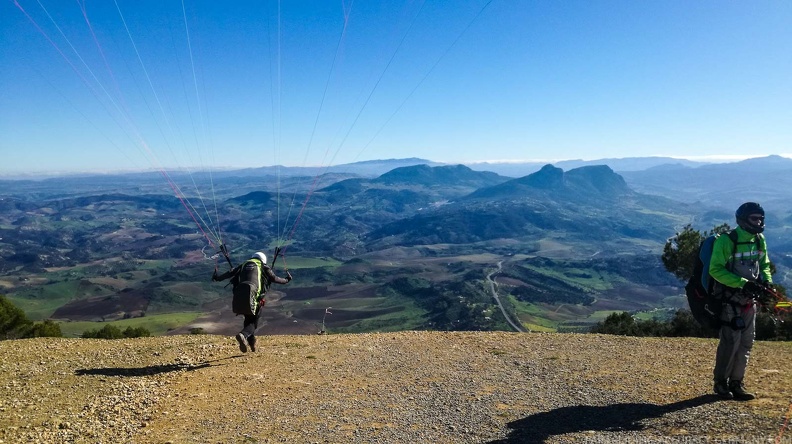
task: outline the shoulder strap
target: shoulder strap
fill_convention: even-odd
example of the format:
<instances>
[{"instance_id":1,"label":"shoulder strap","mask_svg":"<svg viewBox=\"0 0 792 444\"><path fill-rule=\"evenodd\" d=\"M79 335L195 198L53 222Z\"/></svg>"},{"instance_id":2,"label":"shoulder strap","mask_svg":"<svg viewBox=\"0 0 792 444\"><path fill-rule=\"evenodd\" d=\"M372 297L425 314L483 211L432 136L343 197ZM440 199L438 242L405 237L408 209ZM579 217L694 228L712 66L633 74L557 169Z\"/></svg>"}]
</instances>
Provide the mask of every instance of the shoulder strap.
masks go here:
<instances>
[{"instance_id":1,"label":"shoulder strap","mask_svg":"<svg viewBox=\"0 0 792 444\"><path fill-rule=\"evenodd\" d=\"M748 242L739 242L736 230L733 230L729 232L730 239L736 244L748 244L755 243L758 249L759 249L764 238L763 234L759 233L755 234L753 240Z\"/></svg>"},{"instance_id":2,"label":"shoulder strap","mask_svg":"<svg viewBox=\"0 0 792 444\"><path fill-rule=\"evenodd\" d=\"M727 234L732 243L732 249L731 254L727 262L726 267L730 272L734 265L733 264L735 257L737 246L739 244L738 235L736 229L732 229Z\"/></svg>"},{"instance_id":3,"label":"shoulder strap","mask_svg":"<svg viewBox=\"0 0 792 444\"><path fill-rule=\"evenodd\" d=\"M731 257L733 258L736 253L737 246L739 243L738 238L738 234L735 228L727 233L729 238L732 242L732 252Z\"/></svg>"},{"instance_id":4,"label":"shoulder strap","mask_svg":"<svg viewBox=\"0 0 792 444\"><path fill-rule=\"evenodd\" d=\"M736 229L734 229L727 232L728 236L734 245L735 249L738 242L738 235Z\"/></svg>"}]
</instances>

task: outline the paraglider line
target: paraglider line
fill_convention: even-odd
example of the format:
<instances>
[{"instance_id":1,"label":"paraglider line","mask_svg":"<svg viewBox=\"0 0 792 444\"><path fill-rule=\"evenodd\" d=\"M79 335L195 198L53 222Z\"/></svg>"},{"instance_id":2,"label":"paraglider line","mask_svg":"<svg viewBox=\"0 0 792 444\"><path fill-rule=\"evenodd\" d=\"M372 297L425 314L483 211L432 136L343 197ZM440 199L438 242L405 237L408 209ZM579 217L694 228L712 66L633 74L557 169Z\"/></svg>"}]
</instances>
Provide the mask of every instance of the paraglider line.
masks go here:
<instances>
[{"instance_id":1,"label":"paraglider line","mask_svg":"<svg viewBox=\"0 0 792 444\"><path fill-rule=\"evenodd\" d=\"M790 416L792 416L792 403L790 403L790 405L786 415L784 423L777 436L775 442L775 444L781 444L783 435L788 426L789 422Z\"/></svg>"}]
</instances>

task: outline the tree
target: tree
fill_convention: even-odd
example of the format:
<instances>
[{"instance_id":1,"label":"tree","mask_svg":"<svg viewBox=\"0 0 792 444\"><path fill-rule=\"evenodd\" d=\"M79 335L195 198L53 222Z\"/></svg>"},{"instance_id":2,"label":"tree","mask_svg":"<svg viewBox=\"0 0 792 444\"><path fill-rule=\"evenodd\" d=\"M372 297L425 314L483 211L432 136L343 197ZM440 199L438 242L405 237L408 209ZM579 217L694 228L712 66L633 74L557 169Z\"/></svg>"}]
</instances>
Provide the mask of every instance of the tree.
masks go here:
<instances>
[{"instance_id":1,"label":"tree","mask_svg":"<svg viewBox=\"0 0 792 444\"><path fill-rule=\"evenodd\" d=\"M719 234L727 232L731 229L728 224L724 224L714 227L709 233L696 231L688 223L682 230L666 241L661 258L664 266L668 271L684 282L688 281L693 274L700 244L707 237L714 234Z\"/></svg>"},{"instance_id":2,"label":"tree","mask_svg":"<svg viewBox=\"0 0 792 444\"><path fill-rule=\"evenodd\" d=\"M4 296L0 294L0 339L16 339L36 337L62 337L62 333L59 325L51 320L34 323L28 319L23 310L19 309L8 299Z\"/></svg>"},{"instance_id":3,"label":"tree","mask_svg":"<svg viewBox=\"0 0 792 444\"><path fill-rule=\"evenodd\" d=\"M757 340L764 340L773 339L777 337L776 328L776 321L767 313L758 313L755 322L756 325L755 336Z\"/></svg>"},{"instance_id":4,"label":"tree","mask_svg":"<svg viewBox=\"0 0 792 444\"><path fill-rule=\"evenodd\" d=\"M613 313L606 317L604 321L597 324L591 331L593 333L610 334L628 336L639 336L635 320L628 312L623 312L619 313Z\"/></svg>"},{"instance_id":5,"label":"tree","mask_svg":"<svg viewBox=\"0 0 792 444\"><path fill-rule=\"evenodd\" d=\"M699 324L694 318L692 314L689 310L679 309L670 321L669 330L669 336L676 337L706 337L713 338L718 336L718 331L714 329L706 329Z\"/></svg>"},{"instance_id":6,"label":"tree","mask_svg":"<svg viewBox=\"0 0 792 444\"><path fill-rule=\"evenodd\" d=\"M149 330L143 327L127 327L123 332L123 336L126 338L148 337L152 336Z\"/></svg>"},{"instance_id":7,"label":"tree","mask_svg":"<svg viewBox=\"0 0 792 444\"><path fill-rule=\"evenodd\" d=\"M49 319L40 322L34 323L30 333L32 337L62 337L62 331L59 324Z\"/></svg>"},{"instance_id":8,"label":"tree","mask_svg":"<svg viewBox=\"0 0 792 444\"><path fill-rule=\"evenodd\" d=\"M0 339L14 339L28 337L33 324L27 317L23 311L17 307L8 299L4 296L0 294Z\"/></svg>"}]
</instances>

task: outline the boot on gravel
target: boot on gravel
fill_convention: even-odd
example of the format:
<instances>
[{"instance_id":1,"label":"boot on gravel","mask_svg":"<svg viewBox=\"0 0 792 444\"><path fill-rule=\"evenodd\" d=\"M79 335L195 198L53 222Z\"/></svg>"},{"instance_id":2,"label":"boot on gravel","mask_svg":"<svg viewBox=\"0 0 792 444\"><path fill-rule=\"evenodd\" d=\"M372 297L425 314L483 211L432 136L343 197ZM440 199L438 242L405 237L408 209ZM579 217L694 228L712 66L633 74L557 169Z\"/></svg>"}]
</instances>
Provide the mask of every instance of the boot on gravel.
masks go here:
<instances>
[{"instance_id":1,"label":"boot on gravel","mask_svg":"<svg viewBox=\"0 0 792 444\"><path fill-rule=\"evenodd\" d=\"M746 391L743 382L740 380L733 380L729 382L729 390L732 392L734 399L744 401L751 400L755 399L755 395Z\"/></svg>"},{"instance_id":2,"label":"boot on gravel","mask_svg":"<svg viewBox=\"0 0 792 444\"><path fill-rule=\"evenodd\" d=\"M714 384L714 392L719 398L729 400L734 398L734 394L730 391L729 386L726 380L716 380Z\"/></svg>"},{"instance_id":3,"label":"boot on gravel","mask_svg":"<svg viewBox=\"0 0 792 444\"><path fill-rule=\"evenodd\" d=\"M239 343L239 347L240 351L244 353L247 352L247 346L246 339L243 333L239 332L235 337L238 343Z\"/></svg>"}]
</instances>

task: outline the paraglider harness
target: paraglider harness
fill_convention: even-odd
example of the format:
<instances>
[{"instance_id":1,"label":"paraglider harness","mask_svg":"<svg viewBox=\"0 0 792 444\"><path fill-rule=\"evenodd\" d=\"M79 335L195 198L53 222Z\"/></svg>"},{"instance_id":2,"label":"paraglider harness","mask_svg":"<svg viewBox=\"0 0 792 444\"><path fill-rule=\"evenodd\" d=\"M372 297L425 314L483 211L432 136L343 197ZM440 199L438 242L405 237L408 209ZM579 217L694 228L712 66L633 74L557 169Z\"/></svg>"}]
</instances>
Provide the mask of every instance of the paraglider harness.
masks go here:
<instances>
[{"instance_id":1,"label":"paraglider harness","mask_svg":"<svg viewBox=\"0 0 792 444\"><path fill-rule=\"evenodd\" d=\"M693 273L685 287L688 303L693 317L703 328L716 329L721 326L720 315L724 302L713 294L714 279L709 274L709 267L714 244L720 234L712 234L702 241L699 247ZM733 246L732 257L736 251L738 239L736 231L732 230L728 234Z\"/></svg>"},{"instance_id":2,"label":"paraglider harness","mask_svg":"<svg viewBox=\"0 0 792 444\"><path fill-rule=\"evenodd\" d=\"M693 274L685 287L687 299L693 316L699 324L706 328L717 329L723 324L720 318L723 304L729 303L720 298L715 296L713 291L714 280L708 273L714 243L719 234L713 234L705 239L700 245ZM761 294L749 294L749 296L757 302L759 309L768 313L775 324L779 321L778 317L781 313L791 311L792 303L769 284L765 284ZM732 243L732 259L739 244L737 234L734 229L726 233ZM737 317L732 320L732 324L739 324L743 318ZM757 235L754 241L759 249L760 235ZM743 329L744 325L731 325L736 329ZM736 289L732 291L745 291Z\"/></svg>"},{"instance_id":3,"label":"paraglider harness","mask_svg":"<svg viewBox=\"0 0 792 444\"><path fill-rule=\"evenodd\" d=\"M792 303L780 292L770 284L768 283L762 285L762 290L757 293L751 293L750 295L756 302L760 309L766 311L775 324L781 322L782 324L784 320L778 319L778 315L792 311Z\"/></svg>"},{"instance_id":4,"label":"paraglider harness","mask_svg":"<svg viewBox=\"0 0 792 444\"><path fill-rule=\"evenodd\" d=\"M266 264L262 263L259 259L251 258L244 262L239 268L236 274L233 275L228 285L232 285L232 311L238 315L255 315L264 303L266 294L271 283L266 277L262 281L262 267L271 268ZM227 249L222 244L220 253L224 255L229 264L233 268ZM280 252L280 248L276 248L273 265ZM217 265L214 274L217 275Z\"/></svg>"}]
</instances>

